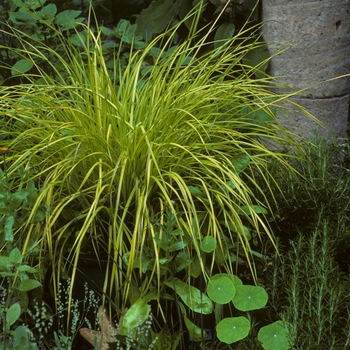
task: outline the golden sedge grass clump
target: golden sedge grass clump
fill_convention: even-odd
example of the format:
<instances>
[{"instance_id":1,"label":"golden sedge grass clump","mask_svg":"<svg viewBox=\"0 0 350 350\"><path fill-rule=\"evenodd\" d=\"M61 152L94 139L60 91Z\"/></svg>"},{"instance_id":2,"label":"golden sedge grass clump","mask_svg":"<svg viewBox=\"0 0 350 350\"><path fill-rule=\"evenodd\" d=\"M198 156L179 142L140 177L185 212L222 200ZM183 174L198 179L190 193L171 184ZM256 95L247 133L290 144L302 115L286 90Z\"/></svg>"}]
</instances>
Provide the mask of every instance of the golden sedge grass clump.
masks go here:
<instances>
[{"instance_id":1,"label":"golden sedge grass clump","mask_svg":"<svg viewBox=\"0 0 350 350\"><path fill-rule=\"evenodd\" d=\"M76 266L80 255L87 251L108 259L109 266L104 289L117 288L123 301L128 299L130 284L142 274L142 257L144 249L152 249L155 257L138 287L141 293L146 293L152 285L160 289L161 250L156 240L164 238L168 212L174 216L176 229L185 243L182 248L190 259L197 257L204 277L219 263L219 268L233 273L236 265L232 263L242 251L254 275L250 237L252 233L273 238L261 216L269 207L269 203L256 199L256 193L265 198L256 177L262 178L269 189L274 175L267 172L267 164L273 158L289 171L293 171L285 158L292 156L279 150L293 149L293 157L297 156L299 147L295 137L276 120L275 111L287 97L273 93L271 77L261 74L256 79L256 74L264 63L254 68L242 63L245 55L263 44L257 38L253 40L244 29L232 38L214 46L207 40L216 25L197 31L200 7L185 19L193 21L189 38L168 50L180 23L152 41L142 50L132 50L126 67L119 66L117 51L114 70L106 66L99 30L83 25L84 29L76 34L83 50L74 46L59 31L55 32L66 49L62 56L41 43L34 44L21 33L13 32L22 40L24 49L16 50L35 67L24 75L26 83L0 89L0 118L5 119L11 153L7 158L7 176L15 182L18 168L26 169L28 181L33 180L41 190L31 216L43 203L51 208L44 223L33 224L30 217L15 234L16 239L22 237L24 252L40 245L41 258L52 261L56 281L66 263ZM207 235L214 238L217 247L204 260L200 244ZM37 62L44 62L49 69L44 70ZM128 265L123 258L127 252ZM71 272L74 281L74 268Z\"/></svg>"}]
</instances>

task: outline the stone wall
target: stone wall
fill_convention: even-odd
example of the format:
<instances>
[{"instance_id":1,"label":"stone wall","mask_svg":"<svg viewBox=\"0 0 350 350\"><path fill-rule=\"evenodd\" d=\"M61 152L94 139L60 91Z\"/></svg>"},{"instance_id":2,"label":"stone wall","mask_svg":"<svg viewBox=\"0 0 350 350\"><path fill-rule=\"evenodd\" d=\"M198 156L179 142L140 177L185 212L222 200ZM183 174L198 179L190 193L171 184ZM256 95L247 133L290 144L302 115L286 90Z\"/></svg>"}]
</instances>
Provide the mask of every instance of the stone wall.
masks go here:
<instances>
[{"instance_id":1,"label":"stone wall","mask_svg":"<svg viewBox=\"0 0 350 350\"><path fill-rule=\"evenodd\" d=\"M279 78L280 83L286 85L278 90L282 92L292 92L289 88L303 90L293 100L303 106L312 114L325 124L326 128L321 127L316 123L311 122L298 111L291 113L291 127L302 136L311 136L316 129L319 135L326 136L334 135L341 138L345 137L349 111L350 83L350 76L320 84L328 79L350 73L350 0L262 0L262 20L266 22L263 28L263 37L268 42L270 56L285 48L283 52L273 57L269 67L269 74Z\"/></svg>"}]
</instances>

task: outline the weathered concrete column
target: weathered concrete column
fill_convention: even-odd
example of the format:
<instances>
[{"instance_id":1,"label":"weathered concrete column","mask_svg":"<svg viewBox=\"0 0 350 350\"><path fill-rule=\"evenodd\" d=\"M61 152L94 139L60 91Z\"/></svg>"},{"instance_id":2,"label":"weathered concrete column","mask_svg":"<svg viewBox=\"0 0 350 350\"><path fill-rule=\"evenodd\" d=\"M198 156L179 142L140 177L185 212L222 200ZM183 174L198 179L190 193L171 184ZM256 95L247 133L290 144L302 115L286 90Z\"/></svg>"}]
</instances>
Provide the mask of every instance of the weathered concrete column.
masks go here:
<instances>
[{"instance_id":1,"label":"weathered concrete column","mask_svg":"<svg viewBox=\"0 0 350 350\"><path fill-rule=\"evenodd\" d=\"M268 72L273 76L278 77L280 82L298 90L334 77L350 73L350 0L262 0L262 20L266 22L263 28L263 37L268 42L270 55L272 55L283 47L288 47L283 53L272 58ZM291 114L292 120L292 127L298 134L308 137L316 130L320 136L328 136L345 137L349 111L350 75L348 77L318 85L306 91L300 93L297 98L292 99L304 107L327 126L329 130L323 129L297 112ZM280 92L288 92L288 88L281 88Z\"/></svg>"}]
</instances>

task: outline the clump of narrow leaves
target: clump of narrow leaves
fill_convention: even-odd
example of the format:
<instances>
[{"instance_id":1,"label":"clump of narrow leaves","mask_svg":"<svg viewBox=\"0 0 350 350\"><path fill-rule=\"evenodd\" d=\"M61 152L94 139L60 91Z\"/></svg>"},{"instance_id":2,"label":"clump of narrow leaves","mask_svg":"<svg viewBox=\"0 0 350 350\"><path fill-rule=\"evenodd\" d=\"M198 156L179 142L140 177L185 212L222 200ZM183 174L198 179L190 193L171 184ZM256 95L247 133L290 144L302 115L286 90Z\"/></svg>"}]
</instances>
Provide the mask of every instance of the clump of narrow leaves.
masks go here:
<instances>
[{"instance_id":1,"label":"clump of narrow leaves","mask_svg":"<svg viewBox=\"0 0 350 350\"><path fill-rule=\"evenodd\" d=\"M83 31L77 31L75 36L79 49L57 31L65 52L57 53L45 44L17 51L33 64L33 69L22 74L27 83L0 89L0 120L3 131L9 135L7 145L12 149L8 161L8 177L15 181L18 167L31 168L30 180L41 190L27 221L23 223L27 241L31 240L41 247L40 255L52 261L55 281L63 271L69 270L74 283L76 270L67 267L76 266L82 253L91 253L108 258L105 292L111 284L126 302L131 295L130 284L138 279L134 267L150 271L148 278L136 284L139 291L144 294L152 286L161 289L159 276L163 264L158 255L166 224L167 211L172 214L176 240L183 242L168 253L171 260L180 250L188 255L189 262L197 260L201 273L216 266L230 272L242 256L254 274L252 238L265 234L273 241L262 215L269 210L269 203L255 178L259 173L269 188L274 179L267 166L271 158L292 172L287 158L292 156L282 150L285 145L298 156L297 139L276 120L276 110L287 108L280 104L287 96L277 95L271 88L271 78L261 73L260 69L266 62L253 67L243 63L245 56L263 44L257 38L247 37L244 30L227 39L212 44L209 39L215 24L199 32L198 20L202 3L184 19L192 23L189 38L176 46L173 40L181 22L136 52L131 51L125 69L120 70L117 51L113 72L106 65L100 31L81 24ZM43 223L35 223L31 219L43 205L51 208ZM153 251L156 258L145 267L142 257L146 251ZM210 237L216 238L215 254L210 252ZM255 199L253 188L260 192L262 200ZM201 243L208 252L205 261L201 251ZM16 240L24 232L19 229L14 235ZM193 266L189 263L185 268L189 275ZM38 63L44 61L45 72Z\"/></svg>"}]
</instances>

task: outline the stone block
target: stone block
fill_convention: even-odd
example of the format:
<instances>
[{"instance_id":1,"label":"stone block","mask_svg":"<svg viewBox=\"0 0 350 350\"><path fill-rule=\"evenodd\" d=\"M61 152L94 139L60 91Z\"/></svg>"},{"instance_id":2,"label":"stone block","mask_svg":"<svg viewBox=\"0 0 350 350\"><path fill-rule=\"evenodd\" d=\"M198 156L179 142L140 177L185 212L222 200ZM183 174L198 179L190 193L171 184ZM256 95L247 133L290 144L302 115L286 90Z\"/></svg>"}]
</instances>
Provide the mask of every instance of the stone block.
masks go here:
<instances>
[{"instance_id":1,"label":"stone block","mask_svg":"<svg viewBox=\"0 0 350 350\"><path fill-rule=\"evenodd\" d=\"M299 90L335 77L350 73L350 0L318 1L307 1L295 0L291 1L281 0L262 0L262 18L266 22L263 29L263 37L269 44L269 51L272 56L282 48L287 48L283 52L272 59L269 70L271 75L280 78L280 82L293 88ZM317 85L301 94L305 96L318 97L326 97L341 96L350 92L350 76L345 78L324 84Z\"/></svg>"},{"instance_id":2,"label":"stone block","mask_svg":"<svg viewBox=\"0 0 350 350\"><path fill-rule=\"evenodd\" d=\"M287 127L298 135L307 138L312 137L316 135L322 137L330 138L334 137L340 139L346 137L346 127L348 120L348 114L350 94L340 97L322 99L306 98L291 98L291 101L296 103L303 107L320 121L323 125L313 121L301 111L299 109L290 107L285 114L289 117L287 118L281 115L278 116L279 120Z\"/></svg>"}]
</instances>

